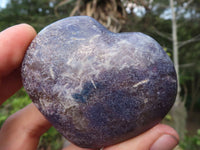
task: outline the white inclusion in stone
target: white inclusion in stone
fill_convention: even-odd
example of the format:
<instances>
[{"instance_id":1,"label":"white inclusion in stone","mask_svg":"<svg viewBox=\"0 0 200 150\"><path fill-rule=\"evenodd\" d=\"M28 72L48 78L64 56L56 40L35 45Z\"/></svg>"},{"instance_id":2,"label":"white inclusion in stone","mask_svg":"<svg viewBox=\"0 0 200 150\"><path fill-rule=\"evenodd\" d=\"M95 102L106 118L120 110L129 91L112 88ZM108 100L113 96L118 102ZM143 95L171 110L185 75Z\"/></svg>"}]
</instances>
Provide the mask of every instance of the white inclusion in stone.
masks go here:
<instances>
[{"instance_id":1,"label":"white inclusion in stone","mask_svg":"<svg viewBox=\"0 0 200 150\"><path fill-rule=\"evenodd\" d=\"M144 100L145 105L148 101L148 99L146 97Z\"/></svg>"},{"instance_id":2,"label":"white inclusion in stone","mask_svg":"<svg viewBox=\"0 0 200 150\"><path fill-rule=\"evenodd\" d=\"M144 79L146 80L143 80L133 85L134 88L146 83L149 82L149 79Z\"/></svg>"},{"instance_id":3,"label":"white inclusion in stone","mask_svg":"<svg viewBox=\"0 0 200 150\"><path fill-rule=\"evenodd\" d=\"M53 78L51 79L55 79L55 77L54 72L52 67L50 67L49 72L50 70L50 76Z\"/></svg>"},{"instance_id":4,"label":"white inclusion in stone","mask_svg":"<svg viewBox=\"0 0 200 150\"><path fill-rule=\"evenodd\" d=\"M91 83L92 83L95 89L97 89L97 88L93 80L91 78Z\"/></svg>"}]
</instances>

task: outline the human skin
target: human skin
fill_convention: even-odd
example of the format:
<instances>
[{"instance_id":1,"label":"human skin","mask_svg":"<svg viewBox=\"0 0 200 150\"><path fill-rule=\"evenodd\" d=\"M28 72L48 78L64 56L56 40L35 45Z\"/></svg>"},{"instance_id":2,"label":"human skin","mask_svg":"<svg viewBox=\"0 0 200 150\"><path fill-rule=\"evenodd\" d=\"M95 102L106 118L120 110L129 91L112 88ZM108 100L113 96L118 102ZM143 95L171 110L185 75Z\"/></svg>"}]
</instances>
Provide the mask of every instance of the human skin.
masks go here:
<instances>
[{"instance_id":1,"label":"human skin","mask_svg":"<svg viewBox=\"0 0 200 150\"><path fill-rule=\"evenodd\" d=\"M22 87L20 68L25 52L27 48L33 39L36 35L35 30L29 25L25 24L21 24L9 28L1 32L0 33L0 104L1 104L18 90ZM20 149L36 150L39 140L40 136L48 130L52 126L37 109L33 104L30 104L24 108L16 113L10 116L6 121L1 128L0 133L0 150L22 150ZM153 128L138 136L121 143L108 147L104 148L104 150L160 150L158 149L166 150L170 150L174 148L178 143L179 138L177 132L172 128L166 125L158 124ZM64 149L62 150L90 150L88 149L83 149L72 144Z\"/></svg>"}]
</instances>

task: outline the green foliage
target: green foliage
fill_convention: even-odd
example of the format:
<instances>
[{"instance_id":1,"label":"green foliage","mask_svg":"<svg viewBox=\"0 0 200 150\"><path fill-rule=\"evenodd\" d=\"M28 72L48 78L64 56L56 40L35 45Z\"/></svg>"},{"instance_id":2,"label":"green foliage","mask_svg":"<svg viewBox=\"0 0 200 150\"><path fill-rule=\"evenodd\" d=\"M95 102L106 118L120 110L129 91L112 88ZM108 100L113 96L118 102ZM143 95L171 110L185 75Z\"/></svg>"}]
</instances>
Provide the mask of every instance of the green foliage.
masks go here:
<instances>
[{"instance_id":1,"label":"green foliage","mask_svg":"<svg viewBox=\"0 0 200 150\"><path fill-rule=\"evenodd\" d=\"M12 114L19 110L20 109L21 109L27 105L30 104L31 101L30 100L24 89L22 89L14 95L5 102L0 106L0 115L1 113L0 120L0 127L6 119Z\"/></svg>"},{"instance_id":2,"label":"green foliage","mask_svg":"<svg viewBox=\"0 0 200 150\"><path fill-rule=\"evenodd\" d=\"M6 101L0 106L0 128L2 125L9 116L31 103L31 101L29 97L23 88L20 90L14 95ZM48 149L48 148L52 150L56 150L61 149L62 145L62 141L61 136L55 129L55 128L51 127L40 139L40 142L38 146L38 149Z\"/></svg>"},{"instance_id":3,"label":"green foliage","mask_svg":"<svg viewBox=\"0 0 200 150\"><path fill-rule=\"evenodd\" d=\"M180 144L181 148L183 148L185 150L199 150L200 148L200 129L198 129L197 132L197 134L193 136L185 136L184 141L181 141Z\"/></svg>"},{"instance_id":4,"label":"green foliage","mask_svg":"<svg viewBox=\"0 0 200 150\"><path fill-rule=\"evenodd\" d=\"M19 0L10 0L10 2L5 9L0 10L0 31L10 26L17 24L23 23L27 23L34 27L36 30L38 32L47 25L55 21L68 16L70 12L73 7L69 7L68 9L64 9L68 11L65 11L65 13L59 13L59 16L55 16L54 11L54 7L59 1L50 2L49 0L23 0L17 1Z\"/></svg>"},{"instance_id":5,"label":"green foliage","mask_svg":"<svg viewBox=\"0 0 200 150\"><path fill-rule=\"evenodd\" d=\"M168 47L163 47L163 50L166 52L169 57L171 57L171 54L167 48Z\"/></svg>"},{"instance_id":6,"label":"green foliage","mask_svg":"<svg viewBox=\"0 0 200 150\"><path fill-rule=\"evenodd\" d=\"M164 119L168 121L171 121L172 120L172 116L169 114L167 114Z\"/></svg>"},{"instance_id":7,"label":"green foliage","mask_svg":"<svg viewBox=\"0 0 200 150\"><path fill-rule=\"evenodd\" d=\"M51 149L52 150L56 150L61 149L63 144L62 141L61 135L57 132L55 128L51 127L46 133L44 133L40 139L39 146L38 144L38 149L47 149L49 146Z\"/></svg>"}]
</instances>

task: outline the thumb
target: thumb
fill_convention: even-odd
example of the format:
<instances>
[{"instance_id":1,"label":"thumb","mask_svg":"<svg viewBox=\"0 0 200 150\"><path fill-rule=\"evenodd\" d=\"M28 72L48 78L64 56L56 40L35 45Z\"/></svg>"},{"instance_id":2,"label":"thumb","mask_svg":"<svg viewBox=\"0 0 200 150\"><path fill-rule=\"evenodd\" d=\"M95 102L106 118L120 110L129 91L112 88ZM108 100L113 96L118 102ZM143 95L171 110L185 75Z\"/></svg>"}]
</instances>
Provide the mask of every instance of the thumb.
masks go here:
<instances>
[{"instance_id":1,"label":"thumb","mask_svg":"<svg viewBox=\"0 0 200 150\"><path fill-rule=\"evenodd\" d=\"M179 138L179 137L176 131L172 128L166 125L160 124L156 125L156 126L140 135L127 141L114 145L106 148L103 150L171 150L178 144Z\"/></svg>"}]
</instances>

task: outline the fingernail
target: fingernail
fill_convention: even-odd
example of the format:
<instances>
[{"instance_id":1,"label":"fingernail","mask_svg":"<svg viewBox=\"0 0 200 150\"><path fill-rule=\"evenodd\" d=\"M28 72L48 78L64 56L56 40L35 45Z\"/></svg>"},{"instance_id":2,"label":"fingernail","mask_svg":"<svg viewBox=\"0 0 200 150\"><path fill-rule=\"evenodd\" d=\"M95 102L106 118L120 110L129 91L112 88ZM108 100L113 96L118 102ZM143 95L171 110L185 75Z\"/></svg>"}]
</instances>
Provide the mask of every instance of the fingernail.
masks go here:
<instances>
[{"instance_id":1,"label":"fingernail","mask_svg":"<svg viewBox=\"0 0 200 150\"><path fill-rule=\"evenodd\" d=\"M171 150L176 147L176 146L178 143L178 139L175 137L171 135L163 135L157 139L151 147L150 150Z\"/></svg>"}]
</instances>

